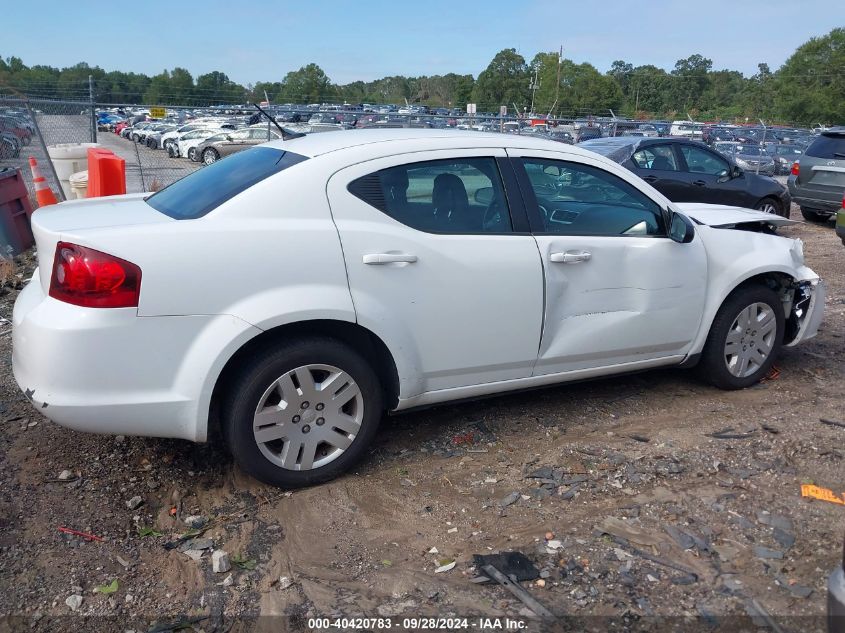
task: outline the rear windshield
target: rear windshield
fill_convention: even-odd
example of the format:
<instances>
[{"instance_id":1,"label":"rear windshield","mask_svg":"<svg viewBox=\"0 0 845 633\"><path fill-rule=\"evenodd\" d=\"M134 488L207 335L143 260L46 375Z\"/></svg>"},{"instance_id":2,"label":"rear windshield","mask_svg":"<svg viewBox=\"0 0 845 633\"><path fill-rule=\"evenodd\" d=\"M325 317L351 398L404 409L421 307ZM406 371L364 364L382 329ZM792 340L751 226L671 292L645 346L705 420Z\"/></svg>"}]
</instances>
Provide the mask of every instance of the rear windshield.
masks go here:
<instances>
[{"instance_id":1,"label":"rear windshield","mask_svg":"<svg viewBox=\"0 0 845 633\"><path fill-rule=\"evenodd\" d=\"M234 196L266 178L306 159L306 157L289 152L267 147L257 147L232 155L200 169L147 198L146 202L161 213L178 220L200 218Z\"/></svg>"},{"instance_id":2,"label":"rear windshield","mask_svg":"<svg viewBox=\"0 0 845 633\"><path fill-rule=\"evenodd\" d=\"M828 135L822 134L806 149L806 156L828 159L845 159L845 135L834 134Z\"/></svg>"}]
</instances>

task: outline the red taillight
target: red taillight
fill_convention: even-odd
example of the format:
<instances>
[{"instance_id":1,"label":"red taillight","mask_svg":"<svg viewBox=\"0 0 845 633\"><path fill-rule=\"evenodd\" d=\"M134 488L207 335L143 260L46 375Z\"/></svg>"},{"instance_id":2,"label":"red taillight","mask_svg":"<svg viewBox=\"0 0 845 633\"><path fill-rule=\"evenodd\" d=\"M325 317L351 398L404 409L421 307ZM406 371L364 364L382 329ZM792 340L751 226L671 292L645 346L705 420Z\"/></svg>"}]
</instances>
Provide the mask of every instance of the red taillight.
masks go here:
<instances>
[{"instance_id":1,"label":"red taillight","mask_svg":"<svg viewBox=\"0 0 845 633\"><path fill-rule=\"evenodd\" d=\"M791 175L798 176L799 176L800 170L799 162L797 159L793 164L791 170Z\"/></svg>"},{"instance_id":2,"label":"red taillight","mask_svg":"<svg viewBox=\"0 0 845 633\"><path fill-rule=\"evenodd\" d=\"M70 243L59 242L56 248L50 285L49 295L58 300L84 307L107 308L137 307L140 290L141 272L139 267L127 261L96 250Z\"/></svg>"}]
</instances>

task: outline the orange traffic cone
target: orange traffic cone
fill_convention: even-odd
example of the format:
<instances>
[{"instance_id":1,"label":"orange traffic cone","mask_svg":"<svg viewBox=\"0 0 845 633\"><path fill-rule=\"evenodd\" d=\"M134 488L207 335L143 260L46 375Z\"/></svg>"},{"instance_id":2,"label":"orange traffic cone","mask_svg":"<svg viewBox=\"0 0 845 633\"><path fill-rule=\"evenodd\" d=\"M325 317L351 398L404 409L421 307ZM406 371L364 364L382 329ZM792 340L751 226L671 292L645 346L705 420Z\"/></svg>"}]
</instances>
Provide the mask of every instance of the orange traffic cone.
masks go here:
<instances>
[{"instance_id":1,"label":"orange traffic cone","mask_svg":"<svg viewBox=\"0 0 845 633\"><path fill-rule=\"evenodd\" d=\"M29 161L33 177L33 182L37 200L39 207L42 207L58 203L57 198L50 188L38 165L37 161L34 157L30 156Z\"/></svg>"}]
</instances>

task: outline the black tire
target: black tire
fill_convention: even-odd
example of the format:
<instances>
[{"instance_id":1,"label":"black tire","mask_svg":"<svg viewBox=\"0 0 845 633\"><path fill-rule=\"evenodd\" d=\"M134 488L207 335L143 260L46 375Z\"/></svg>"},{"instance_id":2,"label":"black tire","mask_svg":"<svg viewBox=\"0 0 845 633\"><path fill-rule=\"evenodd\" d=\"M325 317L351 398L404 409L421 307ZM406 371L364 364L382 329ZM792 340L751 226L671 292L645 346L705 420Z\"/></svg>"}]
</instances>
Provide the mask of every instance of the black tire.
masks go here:
<instances>
[{"instance_id":1,"label":"black tire","mask_svg":"<svg viewBox=\"0 0 845 633\"><path fill-rule=\"evenodd\" d=\"M201 162L206 165L210 165L219 160L219 155L217 151L213 148L206 148L201 155Z\"/></svg>"},{"instance_id":2,"label":"black tire","mask_svg":"<svg viewBox=\"0 0 845 633\"><path fill-rule=\"evenodd\" d=\"M803 206L800 208L802 215L807 221L817 223L823 223L828 221L830 216L826 214L823 214Z\"/></svg>"},{"instance_id":3,"label":"black tire","mask_svg":"<svg viewBox=\"0 0 845 633\"><path fill-rule=\"evenodd\" d=\"M340 341L323 337L314 337L283 343L258 353L241 367L230 383L221 402L221 421L224 437L235 460L243 470L264 483L285 488L298 488L322 483L335 478L347 470L363 456L376 433L383 412L382 393L378 377L369 364L360 354ZM253 431L254 415L264 393L273 383L288 372L305 365L331 365L346 372L357 384L362 398L363 410L360 429L348 447L333 460L321 466L307 470L289 470L270 461L260 448ZM293 426L304 432L304 426Z\"/></svg>"},{"instance_id":4,"label":"black tire","mask_svg":"<svg viewBox=\"0 0 845 633\"><path fill-rule=\"evenodd\" d=\"M169 157L173 158L177 157L176 154L176 149L173 143L169 143L167 144L166 145L166 149Z\"/></svg>"},{"instance_id":5,"label":"black tire","mask_svg":"<svg viewBox=\"0 0 845 633\"><path fill-rule=\"evenodd\" d=\"M766 210L769 206L773 209L772 214L784 217L789 217L788 209L784 213L783 205L781 201L773 197L765 197L759 201L755 207L756 210L760 210L766 212Z\"/></svg>"},{"instance_id":6,"label":"black tire","mask_svg":"<svg viewBox=\"0 0 845 633\"><path fill-rule=\"evenodd\" d=\"M196 149L195 147L191 147L188 151L188 158L193 162L197 162L198 158L197 159Z\"/></svg>"},{"instance_id":7,"label":"black tire","mask_svg":"<svg viewBox=\"0 0 845 633\"><path fill-rule=\"evenodd\" d=\"M741 286L729 295L720 308L712 324L697 368L701 378L717 387L727 390L733 390L745 388L757 383L769 372L781 349L784 331L784 322L783 305L777 293L766 286L756 284ZM754 372L747 376L740 377L731 373L726 362L725 347L728 335L734 322L743 310L756 303L767 304L773 311L776 322L773 346L765 360Z\"/></svg>"}]
</instances>

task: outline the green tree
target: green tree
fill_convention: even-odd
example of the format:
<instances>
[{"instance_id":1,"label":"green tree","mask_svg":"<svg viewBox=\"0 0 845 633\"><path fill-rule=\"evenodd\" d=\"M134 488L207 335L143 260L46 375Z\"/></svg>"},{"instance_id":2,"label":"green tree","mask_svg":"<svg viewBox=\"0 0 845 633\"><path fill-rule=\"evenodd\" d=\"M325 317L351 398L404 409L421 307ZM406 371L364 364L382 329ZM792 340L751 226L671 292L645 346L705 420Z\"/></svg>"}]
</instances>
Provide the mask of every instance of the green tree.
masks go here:
<instances>
[{"instance_id":1,"label":"green tree","mask_svg":"<svg viewBox=\"0 0 845 633\"><path fill-rule=\"evenodd\" d=\"M683 112L693 108L700 108L700 100L709 84L709 73L712 67L712 60L706 58L699 54L694 54L685 59L678 60L671 74L673 78L667 96L667 105L673 109Z\"/></svg>"},{"instance_id":2,"label":"green tree","mask_svg":"<svg viewBox=\"0 0 845 633\"><path fill-rule=\"evenodd\" d=\"M524 58L511 48L498 52L486 69L479 74L472 91L472 97L479 110L496 111L500 105L506 105L510 108L514 104L521 109L530 103L529 77L529 69Z\"/></svg>"},{"instance_id":3,"label":"green tree","mask_svg":"<svg viewBox=\"0 0 845 633\"><path fill-rule=\"evenodd\" d=\"M774 94L775 110L780 118L812 125L819 123L845 123L845 28L835 28L827 35L811 39L796 50L775 74L775 89Z\"/></svg>"},{"instance_id":4,"label":"green tree","mask_svg":"<svg viewBox=\"0 0 845 633\"><path fill-rule=\"evenodd\" d=\"M324 71L316 63L311 63L287 74L282 82L281 98L292 103L322 103L331 92L331 83Z\"/></svg>"}]
</instances>

